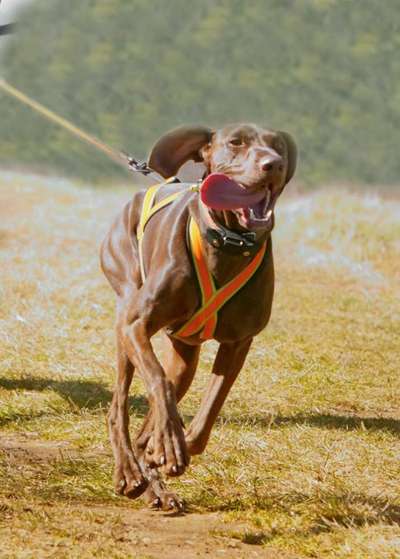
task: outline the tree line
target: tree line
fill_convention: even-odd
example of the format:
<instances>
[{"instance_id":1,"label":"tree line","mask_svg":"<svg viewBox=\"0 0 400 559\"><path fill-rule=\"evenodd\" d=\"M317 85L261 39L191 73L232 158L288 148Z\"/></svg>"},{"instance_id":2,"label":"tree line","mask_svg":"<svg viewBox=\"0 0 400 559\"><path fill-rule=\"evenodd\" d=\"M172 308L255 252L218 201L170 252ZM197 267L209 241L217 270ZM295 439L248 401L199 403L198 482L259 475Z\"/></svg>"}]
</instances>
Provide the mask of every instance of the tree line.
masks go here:
<instances>
[{"instance_id":1,"label":"tree line","mask_svg":"<svg viewBox=\"0 0 400 559\"><path fill-rule=\"evenodd\" d=\"M199 2L184 0L88 0L84 1L36 0L23 11L14 37L2 52L2 74L12 83L55 111L114 146L144 157L158 135L179 124L191 122L218 126L224 123L245 120L287 130L295 136L300 150L299 179L308 184L344 181L385 184L396 184L400 173L398 146L400 142L400 3L396 0L283 0L203 0ZM64 131L12 100L0 97L0 162L49 167L59 172L92 180L122 176L118 168Z\"/></svg>"}]
</instances>

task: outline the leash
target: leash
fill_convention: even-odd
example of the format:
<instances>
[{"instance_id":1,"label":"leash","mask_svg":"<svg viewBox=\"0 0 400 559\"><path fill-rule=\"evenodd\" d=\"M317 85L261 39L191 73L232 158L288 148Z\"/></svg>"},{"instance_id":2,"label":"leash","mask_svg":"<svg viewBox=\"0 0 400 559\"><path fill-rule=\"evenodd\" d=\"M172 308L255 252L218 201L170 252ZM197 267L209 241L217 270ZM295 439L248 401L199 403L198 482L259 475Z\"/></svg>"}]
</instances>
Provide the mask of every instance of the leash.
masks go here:
<instances>
[{"instance_id":1,"label":"leash","mask_svg":"<svg viewBox=\"0 0 400 559\"><path fill-rule=\"evenodd\" d=\"M146 176L150 174L154 174L159 182L164 180L159 174L148 166L146 161L140 162L132 156L123 151L118 151L109 146L96 137L86 132L75 125L70 121L60 116L53 111L36 101L4 80L0 78L0 89L5 93L29 107L50 121L57 124L77 137L81 140L91 145L109 157L115 163L119 165L128 166L129 170L140 173Z\"/></svg>"},{"instance_id":2,"label":"leash","mask_svg":"<svg viewBox=\"0 0 400 559\"><path fill-rule=\"evenodd\" d=\"M157 186L166 181L156 171L149 167L146 161L141 162L124 151L117 151L93 135L86 132L74 124L38 102L4 80L0 78L0 90L34 110L48 120L60 126L81 140L89 144L106 155L115 163L145 176L150 175L156 176ZM252 252L257 248L255 233L251 232L245 233L238 233L228 229L220 225L215 229L208 227L206 237L207 241L215 247L235 254L239 252L246 256ZM199 184L190 186L190 190L199 190Z\"/></svg>"}]
</instances>

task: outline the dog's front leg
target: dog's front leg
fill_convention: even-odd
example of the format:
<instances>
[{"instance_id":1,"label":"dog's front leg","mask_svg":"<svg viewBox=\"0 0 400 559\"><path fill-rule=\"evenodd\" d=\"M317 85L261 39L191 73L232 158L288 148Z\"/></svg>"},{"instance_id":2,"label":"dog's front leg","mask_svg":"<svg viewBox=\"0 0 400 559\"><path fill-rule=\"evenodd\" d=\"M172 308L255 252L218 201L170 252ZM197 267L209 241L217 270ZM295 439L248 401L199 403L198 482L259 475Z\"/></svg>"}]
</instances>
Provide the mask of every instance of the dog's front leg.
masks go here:
<instances>
[{"instance_id":1,"label":"dog's front leg","mask_svg":"<svg viewBox=\"0 0 400 559\"><path fill-rule=\"evenodd\" d=\"M124 329L124 343L128 356L138 369L146 385L154 416L154 429L153 452L149 460L153 466L164 466L167 475L181 475L189 463L190 458L187 451L183 428L177 409L176 395L174 384L167 377L153 350L150 340L152 333L150 329L151 313L142 313L137 317L126 322Z\"/></svg>"},{"instance_id":2,"label":"dog's front leg","mask_svg":"<svg viewBox=\"0 0 400 559\"><path fill-rule=\"evenodd\" d=\"M153 509L175 510L180 511L184 508L183 501L175 494L170 491L164 482L160 471L156 468L150 469L146 454L152 455L153 443L154 419L153 409L151 406L138 435L134 445L137 458L146 476L149 480L149 485L143 497ZM200 346L187 345L179 340L163 335L164 347L161 363L168 379L172 382L175 388L176 398L178 402L182 399L189 387L194 377L198 362L200 351Z\"/></svg>"},{"instance_id":3,"label":"dog's front leg","mask_svg":"<svg viewBox=\"0 0 400 559\"><path fill-rule=\"evenodd\" d=\"M251 345L252 338L233 343L222 343L219 348L214 362L212 374L201 403L200 407L187 431L186 440L188 450L191 455L197 454L201 454L204 450L208 441L213 425L224 402L234 382L244 363L246 357Z\"/></svg>"}]
</instances>

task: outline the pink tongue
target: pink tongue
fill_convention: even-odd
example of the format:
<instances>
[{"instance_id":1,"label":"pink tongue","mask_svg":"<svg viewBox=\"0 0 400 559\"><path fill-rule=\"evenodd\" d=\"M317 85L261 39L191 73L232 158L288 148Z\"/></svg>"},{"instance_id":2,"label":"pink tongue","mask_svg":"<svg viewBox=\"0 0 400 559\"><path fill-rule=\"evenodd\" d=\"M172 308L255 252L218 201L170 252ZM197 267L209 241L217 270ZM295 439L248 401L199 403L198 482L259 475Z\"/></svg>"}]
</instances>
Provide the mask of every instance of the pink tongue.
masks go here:
<instances>
[{"instance_id":1,"label":"pink tongue","mask_svg":"<svg viewBox=\"0 0 400 559\"><path fill-rule=\"evenodd\" d=\"M222 173L213 173L206 177L200 188L200 194L202 202L211 208L218 210L230 210L252 206L256 204L264 198L265 194L264 192L249 193L237 183Z\"/></svg>"}]
</instances>

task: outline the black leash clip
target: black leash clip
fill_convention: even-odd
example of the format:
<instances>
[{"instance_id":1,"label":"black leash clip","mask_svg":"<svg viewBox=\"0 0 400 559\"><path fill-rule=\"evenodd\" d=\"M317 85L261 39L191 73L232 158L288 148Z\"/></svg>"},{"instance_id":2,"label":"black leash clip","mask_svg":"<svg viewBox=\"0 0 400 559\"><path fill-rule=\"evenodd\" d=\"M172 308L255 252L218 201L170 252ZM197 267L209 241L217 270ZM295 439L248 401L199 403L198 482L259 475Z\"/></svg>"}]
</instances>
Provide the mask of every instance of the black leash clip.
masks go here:
<instances>
[{"instance_id":1,"label":"black leash clip","mask_svg":"<svg viewBox=\"0 0 400 559\"><path fill-rule=\"evenodd\" d=\"M132 172L138 172L146 176L149 174L155 172L148 165L146 161L141 162L137 160L132 156L124 152L121 152L121 154L127 161L128 166Z\"/></svg>"}]
</instances>

